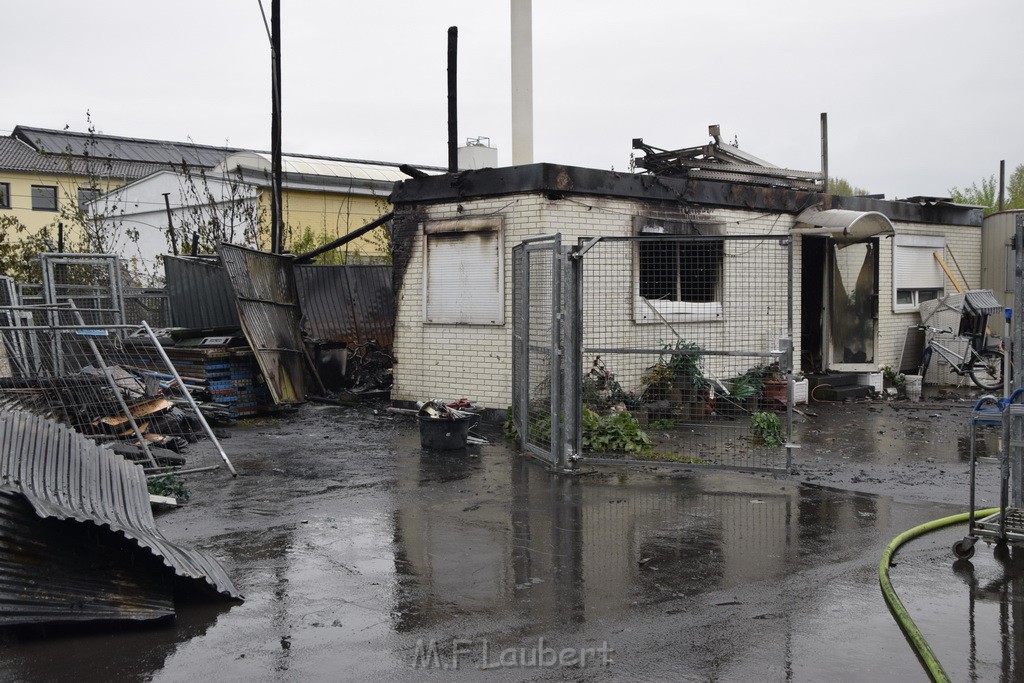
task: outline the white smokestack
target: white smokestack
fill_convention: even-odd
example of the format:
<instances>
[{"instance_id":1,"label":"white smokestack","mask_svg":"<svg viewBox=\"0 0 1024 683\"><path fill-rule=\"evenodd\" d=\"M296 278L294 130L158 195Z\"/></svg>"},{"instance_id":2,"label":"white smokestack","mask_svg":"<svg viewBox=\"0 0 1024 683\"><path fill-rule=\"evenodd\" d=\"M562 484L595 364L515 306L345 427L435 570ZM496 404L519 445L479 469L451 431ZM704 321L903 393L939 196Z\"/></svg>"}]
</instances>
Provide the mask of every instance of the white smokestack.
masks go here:
<instances>
[{"instance_id":1,"label":"white smokestack","mask_svg":"<svg viewBox=\"0 0 1024 683\"><path fill-rule=\"evenodd\" d=\"M512 146L512 165L533 164L533 104L532 81L532 0L510 0L511 22Z\"/></svg>"}]
</instances>

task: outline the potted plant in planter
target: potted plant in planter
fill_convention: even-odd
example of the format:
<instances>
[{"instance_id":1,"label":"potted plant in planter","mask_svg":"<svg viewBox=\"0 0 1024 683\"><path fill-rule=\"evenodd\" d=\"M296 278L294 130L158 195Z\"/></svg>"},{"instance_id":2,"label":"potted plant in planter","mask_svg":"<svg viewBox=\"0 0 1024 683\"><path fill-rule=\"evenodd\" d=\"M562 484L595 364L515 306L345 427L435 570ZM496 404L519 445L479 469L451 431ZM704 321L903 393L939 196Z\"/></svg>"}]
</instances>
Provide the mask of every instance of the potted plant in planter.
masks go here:
<instances>
[{"instance_id":1,"label":"potted plant in planter","mask_svg":"<svg viewBox=\"0 0 1024 683\"><path fill-rule=\"evenodd\" d=\"M781 447L784 443L784 439L781 419L776 412L759 411L752 414L750 428L753 445L774 448Z\"/></svg>"},{"instance_id":2,"label":"potted plant in planter","mask_svg":"<svg viewBox=\"0 0 1024 683\"><path fill-rule=\"evenodd\" d=\"M761 380L756 374L749 371L734 378L723 381L729 393L719 393L716 398L715 409L718 414L729 417L748 415L756 411L757 396L761 388Z\"/></svg>"},{"instance_id":3,"label":"potted plant in planter","mask_svg":"<svg viewBox=\"0 0 1024 683\"><path fill-rule=\"evenodd\" d=\"M779 367L778 362L767 366L760 367L759 374L762 382L761 405L763 409L777 409L786 404L788 396L788 381L785 374Z\"/></svg>"},{"instance_id":4,"label":"potted plant in planter","mask_svg":"<svg viewBox=\"0 0 1024 683\"><path fill-rule=\"evenodd\" d=\"M674 412L686 419L698 419L703 413L705 402L702 391L705 381L702 370L703 357L698 351L702 350L698 344L680 339L674 344L663 344L662 348L670 353L663 354L643 375L642 381L646 387L644 397L647 402L667 401L675 407ZM671 353L671 351L686 351L683 353Z\"/></svg>"}]
</instances>

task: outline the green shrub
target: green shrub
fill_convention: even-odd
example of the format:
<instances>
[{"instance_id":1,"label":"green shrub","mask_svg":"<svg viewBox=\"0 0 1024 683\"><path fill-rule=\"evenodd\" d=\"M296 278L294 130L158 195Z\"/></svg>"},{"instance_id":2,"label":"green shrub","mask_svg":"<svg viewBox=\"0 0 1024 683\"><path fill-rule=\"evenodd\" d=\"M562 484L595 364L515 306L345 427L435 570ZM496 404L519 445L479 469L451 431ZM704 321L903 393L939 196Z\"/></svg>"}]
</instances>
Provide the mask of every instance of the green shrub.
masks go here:
<instances>
[{"instance_id":1,"label":"green shrub","mask_svg":"<svg viewBox=\"0 0 1024 683\"><path fill-rule=\"evenodd\" d=\"M756 412L751 415L751 429L753 444L776 448L782 446L784 442L782 430L782 422L778 414L771 412Z\"/></svg>"}]
</instances>

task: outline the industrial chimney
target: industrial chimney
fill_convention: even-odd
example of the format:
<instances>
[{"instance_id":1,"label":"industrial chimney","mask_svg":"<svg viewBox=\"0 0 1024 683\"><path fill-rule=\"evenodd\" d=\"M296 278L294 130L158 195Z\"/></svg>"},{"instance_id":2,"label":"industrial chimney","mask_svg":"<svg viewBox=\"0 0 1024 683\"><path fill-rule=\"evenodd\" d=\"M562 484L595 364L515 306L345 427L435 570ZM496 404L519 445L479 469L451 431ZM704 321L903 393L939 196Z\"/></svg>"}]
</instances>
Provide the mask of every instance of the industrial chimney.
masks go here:
<instances>
[{"instance_id":1,"label":"industrial chimney","mask_svg":"<svg viewBox=\"0 0 1024 683\"><path fill-rule=\"evenodd\" d=\"M532 82L532 0L510 0L511 16L511 39L512 161L513 165L533 164L533 105Z\"/></svg>"}]
</instances>

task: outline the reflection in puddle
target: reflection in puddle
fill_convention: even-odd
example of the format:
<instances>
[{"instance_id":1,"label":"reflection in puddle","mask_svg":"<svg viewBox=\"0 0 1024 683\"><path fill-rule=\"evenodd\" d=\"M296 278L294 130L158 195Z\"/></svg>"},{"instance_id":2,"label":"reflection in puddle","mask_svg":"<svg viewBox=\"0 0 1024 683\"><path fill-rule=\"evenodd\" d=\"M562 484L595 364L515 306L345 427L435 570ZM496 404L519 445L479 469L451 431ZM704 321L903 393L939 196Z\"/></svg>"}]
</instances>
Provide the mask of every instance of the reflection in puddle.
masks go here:
<instances>
[{"instance_id":1,"label":"reflection in puddle","mask_svg":"<svg viewBox=\"0 0 1024 683\"><path fill-rule=\"evenodd\" d=\"M626 610L754 582L772 582L828 555L841 562L866 550L838 540L845 532L888 522L888 503L867 495L849 495L744 475L707 474L697 477L666 478L638 472L599 471L586 476L560 477L520 458L482 458L470 476L441 489L421 485L426 456L406 458L400 465L398 506L394 517L397 587L394 629L403 633L450 623L453 617L513 621L522 633L569 627L621 616Z\"/></svg>"}]
</instances>

